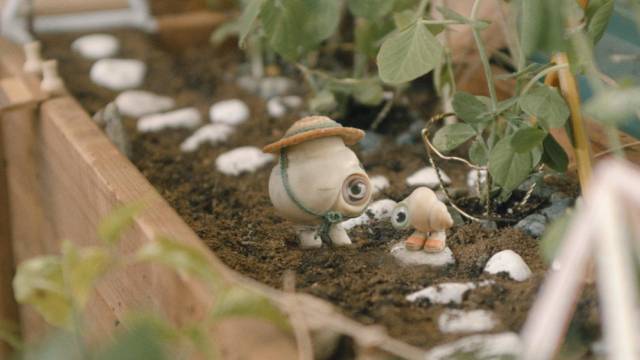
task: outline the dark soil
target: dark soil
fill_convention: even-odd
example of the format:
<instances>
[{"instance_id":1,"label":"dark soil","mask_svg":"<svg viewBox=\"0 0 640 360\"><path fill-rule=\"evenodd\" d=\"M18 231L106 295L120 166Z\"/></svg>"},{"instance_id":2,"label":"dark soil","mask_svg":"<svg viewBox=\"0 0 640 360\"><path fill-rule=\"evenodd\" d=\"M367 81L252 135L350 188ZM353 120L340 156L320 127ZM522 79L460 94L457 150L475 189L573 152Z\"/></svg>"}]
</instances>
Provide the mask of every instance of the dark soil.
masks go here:
<instances>
[{"instance_id":1,"label":"dark soil","mask_svg":"<svg viewBox=\"0 0 640 360\"><path fill-rule=\"evenodd\" d=\"M279 138L298 116L292 115L283 119L271 119L266 115L264 101L239 89L233 82L243 58L239 52L200 48L176 55L165 53L148 37L137 32L122 31L114 33L123 43L122 57L145 59L149 67L145 89L175 97L180 106L197 106L206 118L208 108L214 101L235 97L244 99L252 109L251 120L241 126L227 144L214 147L204 146L192 154L180 153L179 144L189 135L189 131L175 130L152 134L137 134L132 120L127 120L133 142L133 162L224 263L241 273L277 288L281 287L283 273L288 270L295 271L298 289L330 301L345 313L363 323L384 325L392 336L414 345L428 347L460 336L440 334L436 320L445 307L494 310L501 323L494 331L519 331L545 274L546 266L540 254L538 241L506 226L493 231L476 224L457 226L450 231L448 243L458 261L455 265L439 269L424 267L400 267L389 254L389 248L406 234L395 231L388 223L378 223L369 227L361 226L351 231L353 247L300 250L296 245L292 224L277 216L268 198L267 182L271 167L237 177L229 177L215 171L215 160L221 153L242 145L262 146ZM67 86L91 114L113 99L116 94L92 84L88 78L90 63L69 51L69 45L75 35L58 35L43 38L47 57L60 59L62 76L67 80ZM400 200L412 191L404 183L407 176L427 164L424 148L419 144L399 146L387 138L381 151L359 156L370 175L384 174L393 185L384 194L395 200ZM447 281L476 281L492 278L495 284L467 293L461 305L432 305L427 302L411 303L405 300L406 295L427 286ZM534 273L529 280L521 282L512 281L503 276L488 276L481 271L491 255L503 249L511 249L521 255ZM592 341L598 334L598 323L594 293L591 288L578 305L578 315L572 329ZM411 106L424 114L433 110L433 97L427 93L411 95ZM454 186L463 187L466 170L445 164L445 170L454 180ZM389 118L386 122L403 121L407 119Z\"/></svg>"}]
</instances>

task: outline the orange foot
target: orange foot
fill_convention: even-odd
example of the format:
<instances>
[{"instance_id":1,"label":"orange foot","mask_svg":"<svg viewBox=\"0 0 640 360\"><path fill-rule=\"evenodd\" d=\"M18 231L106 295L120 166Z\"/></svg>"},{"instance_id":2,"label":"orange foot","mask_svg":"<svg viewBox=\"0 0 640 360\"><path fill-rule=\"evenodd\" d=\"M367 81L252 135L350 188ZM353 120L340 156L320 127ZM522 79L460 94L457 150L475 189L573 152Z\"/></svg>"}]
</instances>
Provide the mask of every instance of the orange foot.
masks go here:
<instances>
[{"instance_id":1,"label":"orange foot","mask_svg":"<svg viewBox=\"0 0 640 360\"><path fill-rule=\"evenodd\" d=\"M418 251L422 249L425 243L426 239L425 235L414 233L406 239L404 243L407 250L414 251Z\"/></svg>"},{"instance_id":2,"label":"orange foot","mask_svg":"<svg viewBox=\"0 0 640 360\"><path fill-rule=\"evenodd\" d=\"M445 242L444 240L434 239L427 239L424 245L424 251L428 253L438 253L444 250L445 248Z\"/></svg>"}]
</instances>

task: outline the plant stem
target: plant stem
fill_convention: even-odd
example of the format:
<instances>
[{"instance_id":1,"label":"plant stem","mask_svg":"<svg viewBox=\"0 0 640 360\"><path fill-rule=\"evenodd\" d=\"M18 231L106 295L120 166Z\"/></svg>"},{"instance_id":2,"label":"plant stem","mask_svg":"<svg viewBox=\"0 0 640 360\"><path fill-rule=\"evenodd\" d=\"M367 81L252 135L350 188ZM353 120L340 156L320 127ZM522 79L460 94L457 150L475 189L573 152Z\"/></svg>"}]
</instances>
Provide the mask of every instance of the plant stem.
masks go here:
<instances>
[{"instance_id":1,"label":"plant stem","mask_svg":"<svg viewBox=\"0 0 640 360\"><path fill-rule=\"evenodd\" d=\"M455 25L466 24L464 23L459 21L453 20L434 20L422 19L421 18L420 23L427 25Z\"/></svg>"},{"instance_id":2,"label":"plant stem","mask_svg":"<svg viewBox=\"0 0 640 360\"><path fill-rule=\"evenodd\" d=\"M429 0L421 0L421 1L418 7L417 13L418 17L421 17L424 13L429 2Z\"/></svg>"},{"instance_id":3,"label":"plant stem","mask_svg":"<svg viewBox=\"0 0 640 360\"><path fill-rule=\"evenodd\" d=\"M491 100L491 109L494 113L497 109L497 97L495 87L493 83L493 78L491 69L489 61L484 44L480 36L479 30L473 25L471 28L474 39L480 58L483 68ZM475 0L471 13L470 20L476 20L477 13L481 0Z\"/></svg>"},{"instance_id":4,"label":"plant stem","mask_svg":"<svg viewBox=\"0 0 640 360\"><path fill-rule=\"evenodd\" d=\"M523 88L520 94L521 96L528 92L532 86L548 74L557 71L561 69L566 68L570 65L566 64L556 64L541 71L532 78Z\"/></svg>"}]
</instances>

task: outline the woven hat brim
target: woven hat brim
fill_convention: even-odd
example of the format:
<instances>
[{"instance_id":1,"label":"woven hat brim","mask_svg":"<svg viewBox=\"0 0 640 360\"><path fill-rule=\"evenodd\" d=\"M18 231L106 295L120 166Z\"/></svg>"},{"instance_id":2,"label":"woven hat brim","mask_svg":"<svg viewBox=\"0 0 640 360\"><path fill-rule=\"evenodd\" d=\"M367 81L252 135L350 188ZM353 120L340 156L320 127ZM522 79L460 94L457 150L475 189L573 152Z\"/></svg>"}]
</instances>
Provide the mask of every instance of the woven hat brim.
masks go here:
<instances>
[{"instance_id":1,"label":"woven hat brim","mask_svg":"<svg viewBox=\"0 0 640 360\"><path fill-rule=\"evenodd\" d=\"M334 127L330 128L316 129L314 130L294 135L282 139L278 141L265 146L262 152L271 153L275 153L283 148L293 146L308 141L321 138L333 136L340 136L346 145L354 145L364 137L365 133L360 129L348 127Z\"/></svg>"}]
</instances>

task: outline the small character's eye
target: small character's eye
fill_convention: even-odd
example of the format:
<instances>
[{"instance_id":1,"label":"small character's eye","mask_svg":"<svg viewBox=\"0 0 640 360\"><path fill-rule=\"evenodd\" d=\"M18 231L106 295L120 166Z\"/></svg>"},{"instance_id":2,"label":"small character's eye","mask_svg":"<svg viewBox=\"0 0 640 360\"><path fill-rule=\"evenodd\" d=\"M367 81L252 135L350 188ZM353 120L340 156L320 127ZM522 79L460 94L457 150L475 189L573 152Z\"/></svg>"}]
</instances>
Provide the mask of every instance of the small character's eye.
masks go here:
<instances>
[{"instance_id":1,"label":"small character's eye","mask_svg":"<svg viewBox=\"0 0 640 360\"><path fill-rule=\"evenodd\" d=\"M391 221L394 228L398 229L402 229L406 228L409 222L408 210L405 204L398 204L394 209L391 215Z\"/></svg>"},{"instance_id":2,"label":"small character's eye","mask_svg":"<svg viewBox=\"0 0 640 360\"><path fill-rule=\"evenodd\" d=\"M352 205L357 205L361 204L367 200L370 192L370 188L368 179L363 175L359 174L355 174L348 177L343 184L342 195L346 202Z\"/></svg>"}]
</instances>

